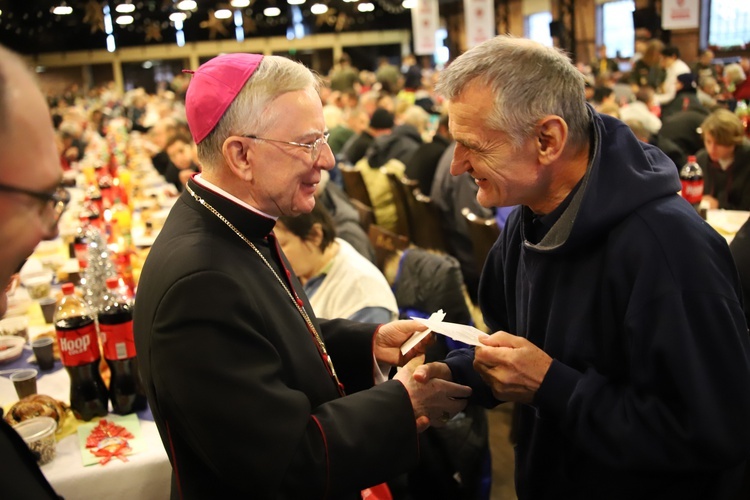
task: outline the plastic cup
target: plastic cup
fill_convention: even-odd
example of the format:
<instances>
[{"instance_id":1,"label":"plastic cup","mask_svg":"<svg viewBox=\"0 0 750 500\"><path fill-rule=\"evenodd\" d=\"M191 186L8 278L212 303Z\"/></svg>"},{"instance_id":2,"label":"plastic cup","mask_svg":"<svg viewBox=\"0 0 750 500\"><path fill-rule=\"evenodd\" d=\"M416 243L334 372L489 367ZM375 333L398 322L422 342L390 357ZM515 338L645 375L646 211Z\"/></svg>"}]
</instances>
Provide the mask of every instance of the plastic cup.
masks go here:
<instances>
[{"instance_id":1,"label":"plastic cup","mask_svg":"<svg viewBox=\"0 0 750 500\"><path fill-rule=\"evenodd\" d=\"M56 445L55 432L57 427L57 423L53 418L47 417L36 417L24 421L14 426L14 430L21 436L35 457L39 465L43 465L53 460L56 454Z\"/></svg>"},{"instance_id":2,"label":"plastic cup","mask_svg":"<svg viewBox=\"0 0 750 500\"><path fill-rule=\"evenodd\" d=\"M54 344L54 340L49 337L42 337L31 342L32 349L36 358L39 369L44 371L51 370L54 366L54 354L53 350Z\"/></svg>"},{"instance_id":3,"label":"plastic cup","mask_svg":"<svg viewBox=\"0 0 750 500\"><path fill-rule=\"evenodd\" d=\"M10 375L10 379L14 385L19 399L23 399L23 398L37 393L37 388L36 379L38 372L34 369L22 369L24 370L19 370Z\"/></svg>"},{"instance_id":4,"label":"plastic cup","mask_svg":"<svg viewBox=\"0 0 750 500\"><path fill-rule=\"evenodd\" d=\"M44 317L45 323L49 324L53 323L53 319L57 304L57 300L53 297L45 297L38 301Z\"/></svg>"}]
</instances>

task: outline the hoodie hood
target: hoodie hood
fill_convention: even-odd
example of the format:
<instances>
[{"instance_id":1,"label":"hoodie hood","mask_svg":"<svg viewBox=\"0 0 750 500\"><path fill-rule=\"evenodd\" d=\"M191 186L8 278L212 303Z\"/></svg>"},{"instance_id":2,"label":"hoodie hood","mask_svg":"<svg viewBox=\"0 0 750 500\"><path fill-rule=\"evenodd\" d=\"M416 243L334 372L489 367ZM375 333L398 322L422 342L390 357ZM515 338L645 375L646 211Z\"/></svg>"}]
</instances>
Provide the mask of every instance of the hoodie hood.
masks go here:
<instances>
[{"instance_id":1,"label":"hoodie hood","mask_svg":"<svg viewBox=\"0 0 750 500\"><path fill-rule=\"evenodd\" d=\"M610 116L598 114L589 106L592 123L589 166L569 205L554 225L538 244L531 244L524 235L524 244L529 248L544 252L571 251L607 232L615 225L640 208L659 198L675 195L681 188L678 174L673 162L657 148L639 141L624 123ZM521 214L524 233L534 216L528 207L524 207Z\"/></svg>"}]
</instances>

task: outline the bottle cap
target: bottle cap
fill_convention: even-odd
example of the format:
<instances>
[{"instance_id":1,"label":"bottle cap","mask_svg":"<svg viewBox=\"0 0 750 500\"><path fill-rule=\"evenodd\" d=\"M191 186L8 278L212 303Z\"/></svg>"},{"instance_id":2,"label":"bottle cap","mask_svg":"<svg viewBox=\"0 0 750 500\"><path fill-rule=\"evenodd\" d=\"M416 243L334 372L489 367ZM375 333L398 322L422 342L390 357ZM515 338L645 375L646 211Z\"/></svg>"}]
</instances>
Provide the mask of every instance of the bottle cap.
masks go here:
<instances>
[{"instance_id":1,"label":"bottle cap","mask_svg":"<svg viewBox=\"0 0 750 500\"><path fill-rule=\"evenodd\" d=\"M114 289L118 288L119 284L119 278L115 277L111 277L106 279L106 287L109 289Z\"/></svg>"},{"instance_id":2,"label":"bottle cap","mask_svg":"<svg viewBox=\"0 0 750 500\"><path fill-rule=\"evenodd\" d=\"M687 159L689 163L695 163L696 161L696 156L692 155L689 155Z\"/></svg>"},{"instance_id":3,"label":"bottle cap","mask_svg":"<svg viewBox=\"0 0 750 500\"><path fill-rule=\"evenodd\" d=\"M61 289L64 295L72 295L74 292L74 284L70 282L67 282L62 284Z\"/></svg>"}]
</instances>

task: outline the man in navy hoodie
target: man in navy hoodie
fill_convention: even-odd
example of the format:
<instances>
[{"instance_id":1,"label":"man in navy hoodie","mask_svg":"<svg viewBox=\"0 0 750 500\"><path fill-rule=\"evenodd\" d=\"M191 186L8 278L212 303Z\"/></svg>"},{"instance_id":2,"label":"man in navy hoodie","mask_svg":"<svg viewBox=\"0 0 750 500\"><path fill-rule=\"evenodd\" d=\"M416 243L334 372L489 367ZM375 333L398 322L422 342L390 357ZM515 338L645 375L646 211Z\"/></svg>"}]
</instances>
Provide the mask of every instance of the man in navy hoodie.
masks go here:
<instances>
[{"instance_id":1,"label":"man in navy hoodie","mask_svg":"<svg viewBox=\"0 0 750 500\"><path fill-rule=\"evenodd\" d=\"M437 376L473 386L473 398L490 407L507 400L520 406L516 455L516 483L518 499L736 499L750 450L750 338L743 313L739 279L726 242L677 193L681 186L673 163L656 148L638 141L623 122L596 113L585 103L583 79L564 54L531 41L501 36L475 47L456 59L442 74L438 89L449 100L450 128L456 144L451 174L470 172L479 188L477 198L484 207L518 205L488 257L480 280L479 304L487 324L494 333L475 350L454 351L445 362L425 365L416 372L424 380Z\"/></svg>"}]
</instances>

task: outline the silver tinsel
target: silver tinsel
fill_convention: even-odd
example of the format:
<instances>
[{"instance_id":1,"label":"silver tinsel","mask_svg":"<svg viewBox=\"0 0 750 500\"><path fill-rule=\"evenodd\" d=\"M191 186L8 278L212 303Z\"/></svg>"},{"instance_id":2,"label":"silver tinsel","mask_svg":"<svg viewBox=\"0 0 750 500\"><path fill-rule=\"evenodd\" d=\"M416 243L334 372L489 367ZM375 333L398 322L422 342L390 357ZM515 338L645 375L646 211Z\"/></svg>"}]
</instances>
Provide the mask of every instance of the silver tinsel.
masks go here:
<instances>
[{"instance_id":1,"label":"silver tinsel","mask_svg":"<svg viewBox=\"0 0 750 500\"><path fill-rule=\"evenodd\" d=\"M107 278L113 277L117 276L116 268L111 258L111 254L101 233L96 227L91 225L86 229L87 253L87 267L83 270L81 282L81 286L84 292L84 299L91 308L94 314L98 313L104 305L104 297L107 291L106 282Z\"/></svg>"}]
</instances>

